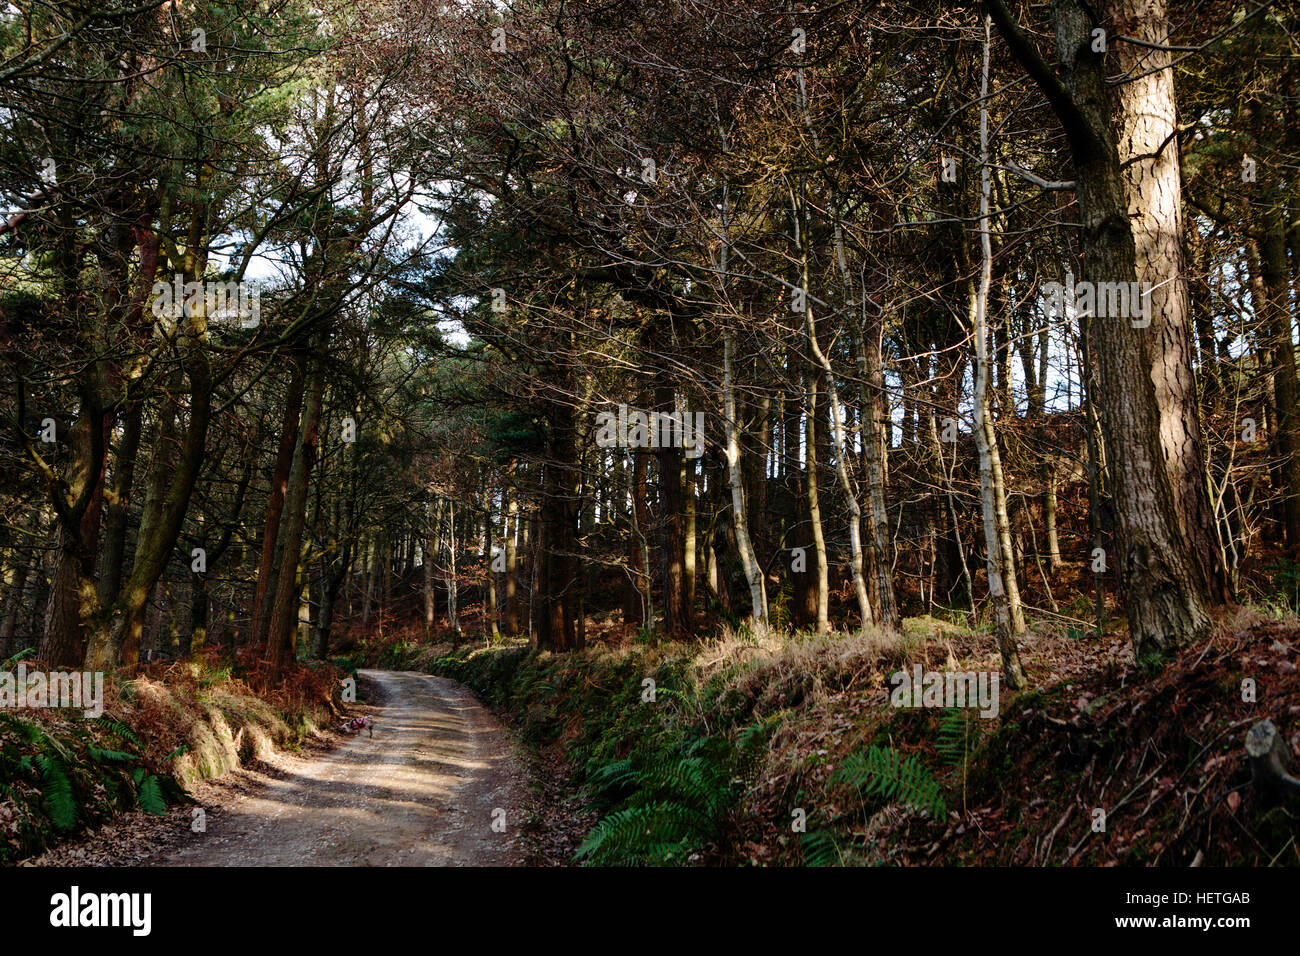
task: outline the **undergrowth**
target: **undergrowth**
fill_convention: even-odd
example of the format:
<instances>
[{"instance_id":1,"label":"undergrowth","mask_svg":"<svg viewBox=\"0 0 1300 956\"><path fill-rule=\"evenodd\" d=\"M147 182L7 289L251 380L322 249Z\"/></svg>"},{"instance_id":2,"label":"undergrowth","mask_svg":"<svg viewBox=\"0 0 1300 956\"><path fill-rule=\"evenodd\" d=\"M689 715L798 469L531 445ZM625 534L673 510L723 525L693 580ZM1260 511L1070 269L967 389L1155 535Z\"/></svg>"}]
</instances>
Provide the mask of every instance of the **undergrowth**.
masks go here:
<instances>
[{"instance_id":1,"label":"undergrowth","mask_svg":"<svg viewBox=\"0 0 1300 956\"><path fill-rule=\"evenodd\" d=\"M153 814L166 814L170 806L188 801L184 784L198 779L214 777L280 747L293 748L333 718L342 671L333 665L292 667L283 685L271 694L255 694L238 664L222 661L215 653L189 661L143 668L132 680L105 679L103 715L90 719L77 710L49 707L0 712L0 863L12 863L41 852L74 835L98 827L121 812L138 809ZM28 660L28 673L45 669L39 662ZM0 663L0 671L10 670L14 659Z\"/></svg>"}]
</instances>

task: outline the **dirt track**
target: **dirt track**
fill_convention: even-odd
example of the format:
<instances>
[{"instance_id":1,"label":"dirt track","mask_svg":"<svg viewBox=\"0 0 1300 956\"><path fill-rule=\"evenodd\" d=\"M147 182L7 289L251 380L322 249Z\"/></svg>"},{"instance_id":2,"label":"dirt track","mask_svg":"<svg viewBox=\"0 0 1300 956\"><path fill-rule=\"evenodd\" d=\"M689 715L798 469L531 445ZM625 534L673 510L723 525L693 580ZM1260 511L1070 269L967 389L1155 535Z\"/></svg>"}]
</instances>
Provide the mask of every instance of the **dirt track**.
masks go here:
<instances>
[{"instance_id":1,"label":"dirt track","mask_svg":"<svg viewBox=\"0 0 1300 956\"><path fill-rule=\"evenodd\" d=\"M278 773L207 810L206 832L190 834L167 850L142 863L165 866L391 866L508 865L518 862L517 836L522 819L524 779L505 730L465 687L445 679L420 673L367 670L359 674L378 685L383 704L364 709L374 720L374 739L364 733L324 756L308 759L286 755L276 759ZM492 829L496 810L504 811L504 832Z\"/></svg>"}]
</instances>

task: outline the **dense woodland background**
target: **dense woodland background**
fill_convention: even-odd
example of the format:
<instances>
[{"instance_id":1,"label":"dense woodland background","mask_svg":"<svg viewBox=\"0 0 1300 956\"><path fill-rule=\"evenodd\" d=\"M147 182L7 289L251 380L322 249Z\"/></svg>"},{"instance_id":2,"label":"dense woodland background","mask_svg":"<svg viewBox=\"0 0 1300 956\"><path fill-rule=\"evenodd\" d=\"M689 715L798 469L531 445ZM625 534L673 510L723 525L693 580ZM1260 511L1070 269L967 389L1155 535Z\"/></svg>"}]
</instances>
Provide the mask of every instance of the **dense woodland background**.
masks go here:
<instances>
[{"instance_id":1,"label":"dense woodland background","mask_svg":"<svg viewBox=\"0 0 1300 956\"><path fill-rule=\"evenodd\" d=\"M0 333L1 659L30 647L48 665L120 670L217 649L273 686L292 663L388 628L454 641L527 634L539 649L573 651L597 639L695 639L731 625L845 632L927 614L996 631L1006 681L1026 684L1017 649L1039 629L1127 634L1139 659L1205 637L1224 606L1294 604L1300 575L1300 429L1294 331L1300 272L1296 17L1287 3L1141 0L1036 4L705 2L324 3L11 3L0 15ZM704 414L704 449L600 447L596 415L618 408ZM245 282L261 296L255 328L205 313L159 318L153 284L182 279ZM1150 324L1051 306L1046 284L1149 282Z\"/></svg>"}]
</instances>

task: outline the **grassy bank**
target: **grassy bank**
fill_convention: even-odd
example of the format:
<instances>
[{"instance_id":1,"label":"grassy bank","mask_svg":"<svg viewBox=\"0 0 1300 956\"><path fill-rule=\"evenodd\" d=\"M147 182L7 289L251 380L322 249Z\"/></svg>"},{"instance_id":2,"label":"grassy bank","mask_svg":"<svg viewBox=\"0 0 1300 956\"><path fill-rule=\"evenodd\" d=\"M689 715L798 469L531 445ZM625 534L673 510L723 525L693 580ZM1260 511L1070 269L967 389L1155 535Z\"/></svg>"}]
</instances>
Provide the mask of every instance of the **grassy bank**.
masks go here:
<instances>
[{"instance_id":1,"label":"grassy bank","mask_svg":"<svg viewBox=\"0 0 1300 956\"><path fill-rule=\"evenodd\" d=\"M611 864L767 864L1258 865L1299 863L1295 809L1270 805L1253 788L1242 747L1246 730L1268 716L1279 726L1293 751L1300 750L1300 683L1296 669L1300 632L1293 621L1264 620L1244 611L1211 639L1168 660L1134 664L1121 640L1068 634L1035 636L1023 648L1034 686L1017 694L1002 686L999 713L985 720L972 708L895 708L888 703L889 674L919 663L927 670L1000 670L992 638L929 619L909 621L904 636L725 633L719 640L697 644L606 644L570 656L540 653L521 642L459 648L432 662L431 670L466 683L512 718L528 745L562 758L599 818L576 853L580 862Z\"/></svg>"},{"instance_id":2,"label":"grassy bank","mask_svg":"<svg viewBox=\"0 0 1300 956\"><path fill-rule=\"evenodd\" d=\"M186 800L185 785L195 780L216 777L278 747L293 748L333 719L342 671L333 665L294 668L283 687L271 696L257 694L236 671L213 657L147 668L130 681L105 675L102 715L88 718L78 709L46 708L0 710L0 863L11 863L39 853L64 840L96 828L125 810L138 809L161 815L172 805ZM27 672L47 670L39 661L25 660ZM13 661L0 665L0 670L12 670Z\"/></svg>"}]
</instances>

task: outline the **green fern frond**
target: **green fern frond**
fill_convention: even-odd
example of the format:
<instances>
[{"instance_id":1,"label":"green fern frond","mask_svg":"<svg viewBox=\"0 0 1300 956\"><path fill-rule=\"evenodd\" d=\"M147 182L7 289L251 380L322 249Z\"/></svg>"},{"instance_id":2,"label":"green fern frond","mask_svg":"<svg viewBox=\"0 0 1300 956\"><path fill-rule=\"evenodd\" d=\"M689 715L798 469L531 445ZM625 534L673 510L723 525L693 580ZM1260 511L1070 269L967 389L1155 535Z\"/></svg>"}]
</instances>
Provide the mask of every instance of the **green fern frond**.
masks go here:
<instances>
[{"instance_id":1,"label":"green fern frond","mask_svg":"<svg viewBox=\"0 0 1300 956\"><path fill-rule=\"evenodd\" d=\"M26 658L32 656L36 653L37 649L33 647L25 649L13 655L0 664L0 671L8 671L12 669L13 665Z\"/></svg>"},{"instance_id":2,"label":"green fern frond","mask_svg":"<svg viewBox=\"0 0 1300 956\"><path fill-rule=\"evenodd\" d=\"M141 809L149 813L157 815L165 815L167 811L167 803L157 775L148 775L141 784L138 796L138 803Z\"/></svg>"},{"instance_id":3,"label":"green fern frond","mask_svg":"<svg viewBox=\"0 0 1300 956\"><path fill-rule=\"evenodd\" d=\"M832 832L828 830L820 830L802 834L800 841L801 848L806 865L813 867L839 866L843 864L843 856Z\"/></svg>"},{"instance_id":4,"label":"green fern frond","mask_svg":"<svg viewBox=\"0 0 1300 956\"><path fill-rule=\"evenodd\" d=\"M602 819L587 836L575 855L575 859L593 863L666 863L686 854L709 822L706 816L681 805L665 801L659 801L617 811Z\"/></svg>"},{"instance_id":5,"label":"green fern frond","mask_svg":"<svg viewBox=\"0 0 1300 956\"><path fill-rule=\"evenodd\" d=\"M42 795L42 804L56 828L60 830L70 830L75 826L77 805L73 795L72 783L65 766L59 757L51 753L43 753L35 756L35 762L41 773Z\"/></svg>"},{"instance_id":6,"label":"green fern frond","mask_svg":"<svg viewBox=\"0 0 1300 956\"><path fill-rule=\"evenodd\" d=\"M902 759L895 749L870 746L865 750L856 751L848 756L838 770L833 773L829 781L831 785L847 785L866 797L876 798L887 803L898 803L922 810L927 810L937 817L945 813L946 809L940 786L917 756L912 754Z\"/></svg>"},{"instance_id":7,"label":"green fern frond","mask_svg":"<svg viewBox=\"0 0 1300 956\"><path fill-rule=\"evenodd\" d=\"M941 716L937 733L936 750L940 758L944 763L955 766L963 762L969 751L970 725L971 716L969 710L954 708L948 708Z\"/></svg>"},{"instance_id":8,"label":"green fern frond","mask_svg":"<svg viewBox=\"0 0 1300 956\"><path fill-rule=\"evenodd\" d=\"M105 716L99 716L98 723L120 738L130 743L138 749L142 749L141 742L128 726L122 722L113 718Z\"/></svg>"},{"instance_id":9,"label":"green fern frond","mask_svg":"<svg viewBox=\"0 0 1300 956\"><path fill-rule=\"evenodd\" d=\"M101 763L105 762L122 763L141 759L137 755L121 751L100 748L92 744L87 746L87 754L95 761Z\"/></svg>"},{"instance_id":10,"label":"green fern frond","mask_svg":"<svg viewBox=\"0 0 1300 956\"><path fill-rule=\"evenodd\" d=\"M45 735L39 725L22 719L10 713L0 711L0 723L17 731L26 739L29 744L38 744Z\"/></svg>"},{"instance_id":11,"label":"green fern frond","mask_svg":"<svg viewBox=\"0 0 1300 956\"><path fill-rule=\"evenodd\" d=\"M683 747L686 757L665 755L640 767L634 760L615 761L592 773L590 780L604 802L620 801L591 831L574 859L595 863L665 863L679 860L693 850L713 842L735 803L739 791L732 774L730 745L717 738L704 738Z\"/></svg>"}]
</instances>

